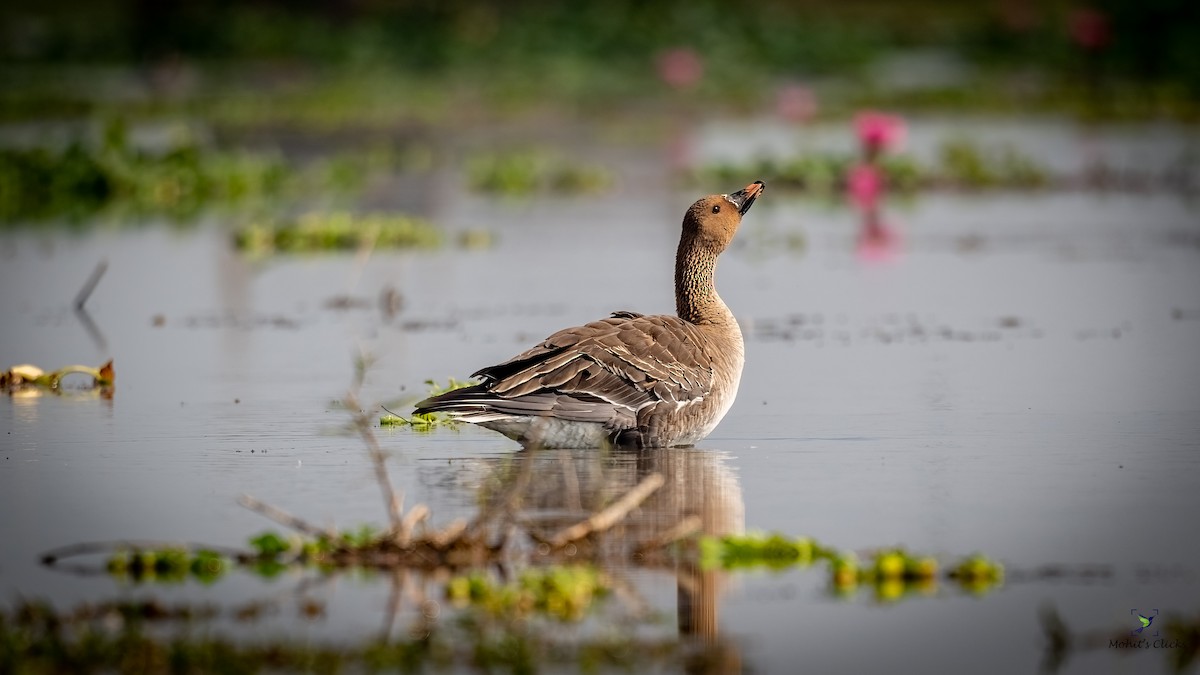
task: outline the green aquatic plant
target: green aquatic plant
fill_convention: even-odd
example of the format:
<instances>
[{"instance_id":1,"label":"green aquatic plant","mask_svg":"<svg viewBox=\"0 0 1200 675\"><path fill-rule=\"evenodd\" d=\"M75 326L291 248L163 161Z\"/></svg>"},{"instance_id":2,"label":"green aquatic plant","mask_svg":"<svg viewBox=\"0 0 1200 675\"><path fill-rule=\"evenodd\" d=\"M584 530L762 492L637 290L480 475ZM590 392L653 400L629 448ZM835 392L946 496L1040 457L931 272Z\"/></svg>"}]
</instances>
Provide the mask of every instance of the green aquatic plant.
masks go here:
<instances>
[{"instance_id":1,"label":"green aquatic plant","mask_svg":"<svg viewBox=\"0 0 1200 675\"><path fill-rule=\"evenodd\" d=\"M231 204L279 194L293 172L279 156L269 154L221 151L200 146L189 134L182 134L164 149L153 151L135 146L129 139L125 125L119 121L109 122L100 144L76 140L60 149L0 147L0 223L60 216L82 216L111 205L120 205L134 211L186 216L212 204Z\"/></svg>"},{"instance_id":2,"label":"green aquatic plant","mask_svg":"<svg viewBox=\"0 0 1200 675\"><path fill-rule=\"evenodd\" d=\"M413 414L407 418L390 412L380 417L379 422L380 426L397 427L408 427L416 431L428 432L441 427L457 427L460 423L444 413L436 413ZM441 384L431 378L424 381L427 386L426 398L440 395L455 390L477 384L474 380L459 380L451 376L445 384Z\"/></svg>"},{"instance_id":3,"label":"green aquatic plant","mask_svg":"<svg viewBox=\"0 0 1200 675\"><path fill-rule=\"evenodd\" d=\"M702 537L700 541L701 565L707 568L717 567L727 569L749 568L762 566L774 569L810 566L814 561L828 558L831 552L807 537L789 538L777 533L769 534L731 535L720 537Z\"/></svg>"},{"instance_id":4,"label":"green aquatic plant","mask_svg":"<svg viewBox=\"0 0 1200 675\"><path fill-rule=\"evenodd\" d=\"M0 608L0 672L27 675L86 672L125 673L433 672L466 671L529 673L554 672L671 671L697 662L686 642L670 637L648 637L635 629L648 621L635 617L599 632L578 632L571 618L561 619L536 609L520 615L496 616L471 605L446 612L444 617L420 615L399 635L342 638L335 642L275 638L256 630L241 631L233 640L223 628L231 619L241 628L260 620L266 607L278 607L278 602L255 600L225 608L208 603L168 602L151 596L84 603L59 610L48 602L24 600ZM302 618L310 619L322 606L305 604L297 608ZM530 621L541 616L550 621Z\"/></svg>"},{"instance_id":5,"label":"green aquatic plant","mask_svg":"<svg viewBox=\"0 0 1200 675\"><path fill-rule=\"evenodd\" d=\"M981 595L1004 583L1004 569L1003 565L981 554L975 554L961 561L947 572L947 577L958 582L962 588L975 594Z\"/></svg>"},{"instance_id":6,"label":"green aquatic plant","mask_svg":"<svg viewBox=\"0 0 1200 675\"><path fill-rule=\"evenodd\" d=\"M362 150L345 151L305 162L290 161L278 152L221 149L199 141L195 132L180 126L163 146L151 149L134 143L123 120L110 120L105 126L98 142L79 137L63 146L0 147L0 222L27 221L58 217L80 218L104 209L130 214L163 214L179 219L187 219L205 209L237 207L288 196L305 197L315 192L346 193L362 186L373 175L409 166L409 153L402 153L385 144Z\"/></svg>"},{"instance_id":7,"label":"green aquatic plant","mask_svg":"<svg viewBox=\"0 0 1200 675\"><path fill-rule=\"evenodd\" d=\"M595 601L606 596L612 588L607 576L595 567L584 565L564 565L541 568L531 568L522 572L517 579L506 582L497 582L484 572L476 572L451 578L446 585L446 597L458 607L475 607L495 616L523 617L533 613L540 613L564 621L576 621L583 617Z\"/></svg>"},{"instance_id":8,"label":"green aquatic plant","mask_svg":"<svg viewBox=\"0 0 1200 675\"><path fill-rule=\"evenodd\" d=\"M910 593L933 595L939 591L939 581L954 581L961 589L980 596L1003 584L1003 566L981 555L971 556L946 568L933 556L910 553L900 547L876 551L864 564L852 553L843 553L834 557L831 567L831 588L838 596L849 597L862 587L871 588L879 602L895 601Z\"/></svg>"},{"instance_id":9,"label":"green aquatic plant","mask_svg":"<svg viewBox=\"0 0 1200 675\"><path fill-rule=\"evenodd\" d=\"M234 232L234 244L239 249L258 256L280 253L312 252L353 249L368 246L379 248L436 248L443 243L442 231L428 221L408 215L379 213L371 214L355 214L348 212L306 213L295 219L280 221L269 220L253 222Z\"/></svg>"},{"instance_id":10,"label":"green aquatic plant","mask_svg":"<svg viewBox=\"0 0 1200 675\"><path fill-rule=\"evenodd\" d=\"M822 545L807 537L788 537L777 533L701 537L699 541L700 562L703 567L733 570L761 567L776 570L807 567L819 563L827 564L830 586L834 593L843 597L851 597L862 587L872 588L878 601L893 601L912 591L927 595L938 591L938 581L954 581L965 590L979 595L1003 584L1003 566L981 555L973 555L945 569L934 556L912 553L902 548L879 549L862 559L853 552L839 551Z\"/></svg>"},{"instance_id":11,"label":"green aquatic plant","mask_svg":"<svg viewBox=\"0 0 1200 675\"><path fill-rule=\"evenodd\" d=\"M478 154L469 158L465 165L468 185L474 190L505 195L525 195L540 191L545 191L566 194L585 194L600 193L612 186L613 178L609 170L601 166L567 160L552 154L535 151L524 150L518 151Z\"/></svg>"},{"instance_id":12,"label":"green aquatic plant","mask_svg":"<svg viewBox=\"0 0 1200 675\"><path fill-rule=\"evenodd\" d=\"M888 153L881 158L879 165L889 190L902 193L944 188L986 189L1032 189L1046 187L1056 180L1050 170L1010 145L984 146L968 139L956 138L944 142L939 146L938 161L927 164L906 153ZM729 180L746 175L767 175L775 177L773 184L819 195L830 195L845 189L847 172L857 159L854 155L829 152L805 152L791 157L754 159L746 163L718 163L701 167L692 177L695 181Z\"/></svg>"},{"instance_id":13,"label":"green aquatic plant","mask_svg":"<svg viewBox=\"0 0 1200 675\"><path fill-rule=\"evenodd\" d=\"M140 583L149 582L164 584L177 584L192 578L204 583L211 583L222 577L229 566L229 560L219 553L208 549L191 551L186 548L168 546L159 548L121 548L113 552L105 561L105 569L111 577Z\"/></svg>"}]
</instances>

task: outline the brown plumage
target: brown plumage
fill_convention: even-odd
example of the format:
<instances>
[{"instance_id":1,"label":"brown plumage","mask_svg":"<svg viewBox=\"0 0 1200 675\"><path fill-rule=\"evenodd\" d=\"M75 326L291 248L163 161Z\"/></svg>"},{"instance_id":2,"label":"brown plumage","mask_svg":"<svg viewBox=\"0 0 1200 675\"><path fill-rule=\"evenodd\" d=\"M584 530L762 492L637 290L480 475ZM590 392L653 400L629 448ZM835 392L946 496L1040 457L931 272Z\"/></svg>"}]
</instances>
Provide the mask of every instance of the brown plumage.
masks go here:
<instances>
[{"instance_id":1,"label":"brown plumage","mask_svg":"<svg viewBox=\"0 0 1200 675\"><path fill-rule=\"evenodd\" d=\"M595 447L607 442L619 445L650 446L691 445L707 435L723 417L736 396L744 359L744 345L738 324L713 285L716 259L734 237L743 215L763 192L763 183L758 181L733 194L702 197L685 212L675 271L677 316L617 312L608 318L559 331L536 346L500 364L478 370L473 376L484 382L418 402L415 413L441 412L500 432L523 443L557 447Z\"/></svg>"}]
</instances>

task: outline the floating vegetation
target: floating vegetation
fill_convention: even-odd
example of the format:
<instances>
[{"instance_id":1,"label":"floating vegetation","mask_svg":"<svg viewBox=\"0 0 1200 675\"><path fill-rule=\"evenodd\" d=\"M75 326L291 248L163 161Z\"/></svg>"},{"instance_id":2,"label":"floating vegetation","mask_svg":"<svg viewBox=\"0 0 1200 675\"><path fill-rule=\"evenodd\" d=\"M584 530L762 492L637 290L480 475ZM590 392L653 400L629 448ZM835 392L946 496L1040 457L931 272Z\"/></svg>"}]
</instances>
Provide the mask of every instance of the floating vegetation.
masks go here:
<instances>
[{"instance_id":1,"label":"floating vegetation","mask_svg":"<svg viewBox=\"0 0 1200 675\"><path fill-rule=\"evenodd\" d=\"M181 127L163 147L151 150L132 143L125 123L117 119L105 125L101 141L94 143L77 138L61 148L42 147L24 148L0 147L0 222L28 221L55 217L80 218L106 208L139 214L164 214L183 220L211 207L232 207L288 195L306 196L315 190L343 192L360 188L371 176L395 168L403 158L386 145L359 152L341 152L300 166L287 161L277 152L220 150L200 143L193 132Z\"/></svg>"},{"instance_id":2,"label":"floating vegetation","mask_svg":"<svg viewBox=\"0 0 1200 675\"><path fill-rule=\"evenodd\" d=\"M729 569L747 568L763 566L774 569L781 569L798 566L806 567L818 559L827 559L833 554L806 537L792 539L776 533L768 535L732 535L719 538L705 537L700 540L702 566Z\"/></svg>"},{"instance_id":3,"label":"floating vegetation","mask_svg":"<svg viewBox=\"0 0 1200 675\"><path fill-rule=\"evenodd\" d=\"M775 533L771 534L730 535L722 537L702 537L700 541L701 563L704 567L732 570L759 567L779 570L798 567L803 568L821 562L827 563L831 588L840 596L850 596L861 586L873 588L879 601L894 601L912 590L928 595L936 592L939 579L956 581L964 590L980 595L1003 584L1004 566L979 554L973 555L945 570L934 556L913 554L901 548L883 549L874 552L863 562L854 552L845 552L823 546L808 537L791 538Z\"/></svg>"},{"instance_id":4,"label":"floating vegetation","mask_svg":"<svg viewBox=\"0 0 1200 675\"><path fill-rule=\"evenodd\" d=\"M977 593L985 592L994 586L1004 583L1004 569L1001 564L986 557L981 554L976 554L962 561L947 572L947 577L957 581L965 588Z\"/></svg>"},{"instance_id":5,"label":"floating vegetation","mask_svg":"<svg viewBox=\"0 0 1200 675\"><path fill-rule=\"evenodd\" d=\"M103 142L98 147L76 140L59 151L46 148L0 148L0 222L63 216L79 217L116 203L137 211L187 216L212 203L231 204L280 193L292 170L276 155L218 151L206 148L184 135L159 153L134 147L122 122L112 122L106 128Z\"/></svg>"},{"instance_id":6,"label":"floating vegetation","mask_svg":"<svg viewBox=\"0 0 1200 675\"><path fill-rule=\"evenodd\" d=\"M154 581L161 583L181 583L190 577L205 583L211 583L219 579L228 568L228 561L222 554L208 549L202 549L192 552L184 548L166 548L144 550L135 548L118 550L106 560L106 569L111 577L139 582Z\"/></svg>"},{"instance_id":7,"label":"floating vegetation","mask_svg":"<svg viewBox=\"0 0 1200 675\"><path fill-rule=\"evenodd\" d=\"M507 195L525 195L537 192L551 192L565 194L591 194L600 193L611 187L614 178L609 170L597 165L578 163L560 158L552 154L533 151L517 151L511 152L482 154L471 157L467 160L465 169L469 186L474 190Z\"/></svg>"},{"instance_id":8,"label":"floating vegetation","mask_svg":"<svg viewBox=\"0 0 1200 675\"><path fill-rule=\"evenodd\" d=\"M0 389L9 394L26 391L47 391L58 393L63 391L63 379L70 375L79 374L92 378L90 390L111 391L114 381L113 363L111 360L98 368L80 365L70 365L48 373L35 365L27 364L17 365L0 374Z\"/></svg>"},{"instance_id":9,"label":"floating vegetation","mask_svg":"<svg viewBox=\"0 0 1200 675\"><path fill-rule=\"evenodd\" d=\"M408 215L379 213L369 214L355 214L348 212L307 213L293 220L254 222L237 230L234 235L235 246L239 249L255 255L267 255L278 252L285 253L329 251L372 247L384 249L409 248L437 248L443 243L442 231L426 220Z\"/></svg>"},{"instance_id":10,"label":"floating vegetation","mask_svg":"<svg viewBox=\"0 0 1200 675\"><path fill-rule=\"evenodd\" d=\"M879 167L889 188L902 193L934 189L1033 189L1071 183L1070 177L1053 175L1050 170L1011 146L982 146L967 139L957 138L943 142L938 150L938 162L927 165L907 154L888 154L881 158ZM778 184L816 194L833 194L846 188L846 176L858 159L851 154L804 153L796 157L777 159L761 158L748 165L720 164L703 167L696 172L695 180L734 180L748 174L774 176Z\"/></svg>"},{"instance_id":11,"label":"floating vegetation","mask_svg":"<svg viewBox=\"0 0 1200 675\"><path fill-rule=\"evenodd\" d=\"M28 674L79 672L194 673L225 672L429 672L468 671L530 673L546 670L597 672L677 669L681 663L702 663L705 655L684 642L673 638L648 638L620 625L595 636L558 628L556 620L529 622L526 615L496 616L470 605L453 612L453 621L418 615L400 636L384 635L330 644L314 640L271 639L249 632L234 639L222 634L220 622L233 618L242 628L264 618L264 602L252 601L227 612L208 604L167 603L153 597L82 604L59 612L48 603L25 600L0 609L0 672ZM321 615L321 603L305 603L296 610L306 619Z\"/></svg>"},{"instance_id":12,"label":"floating vegetation","mask_svg":"<svg viewBox=\"0 0 1200 675\"><path fill-rule=\"evenodd\" d=\"M440 427L457 427L460 423L448 415L439 412L419 414L415 414L405 417L389 412L380 418L379 422L380 426L399 427L407 426L417 431L428 432ZM451 377L446 384L440 384L432 379L428 379L424 382L428 387L425 398L436 396L452 391L477 384L474 380L461 380Z\"/></svg>"},{"instance_id":13,"label":"floating vegetation","mask_svg":"<svg viewBox=\"0 0 1200 675\"><path fill-rule=\"evenodd\" d=\"M539 612L563 621L576 621L583 617L594 601L607 595L611 589L611 583L606 575L595 567L586 565L559 565L542 568L531 568L523 571L517 579L502 583L494 581L488 574L477 572L452 578L446 585L446 597L458 607L476 606L495 616L525 616L533 612Z\"/></svg>"}]
</instances>

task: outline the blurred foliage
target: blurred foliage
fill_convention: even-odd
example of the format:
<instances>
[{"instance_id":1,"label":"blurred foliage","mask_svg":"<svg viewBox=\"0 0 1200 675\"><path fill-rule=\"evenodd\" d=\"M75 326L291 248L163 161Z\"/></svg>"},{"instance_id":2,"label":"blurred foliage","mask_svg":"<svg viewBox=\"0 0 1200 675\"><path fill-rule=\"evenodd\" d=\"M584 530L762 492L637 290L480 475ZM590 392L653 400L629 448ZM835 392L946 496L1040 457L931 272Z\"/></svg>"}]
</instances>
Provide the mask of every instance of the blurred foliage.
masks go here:
<instances>
[{"instance_id":1,"label":"blurred foliage","mask_svg":"<svg viewBox=\"0 0 1200 675\"><path fill-rule=\"evenodd\" d=\"M268 638L245 628L278 604L248 603L233 611L239 634L236 639L225 636L223 611L210 604L165 603L152 597L81 604L62 611L45 602L24 600L0 609L0 672L21 674L101 672L144 673L421 672L465 671L531 673L545 671L608 672L616 668L629 672L651 666L656 671L678 668L684 658L695 659L685 644L674 638L655 639L643 637L630 628L617 626L598 635L558 630L553 622L531 622L487 615L468 607L446 621L423 615L415 618L408 631L397 637L389 636L316 644L313 640ZM322 616L324 604L311 599L296 608L302 619L311 620Z\"/></svg>"},{"instance_id":2,"label":"blurred foliage","mask_svg":"<svg viewBox=\"0 0 1200 675\"><path fill-rule=\"evenodd\" d=\"M328 155L304 164L288 161L277 152L227 151L201 144L186 127L176 127L162 147L151 149L134 144L123 120L115 119L104 123L100 141L90 142L80 133L64 146L0 147L0 224L58 218L79 219L105 209L134 214L164 214L183 221L208 208L248 205L283 196L306 196L315 190L338 193L358 189L372 176L401 166L401 158L386 145ZM379 223L384 237L397 232L396 223ZM397 236L412 239L412 233Z\"/></svg>"},{"instance_id":3,"label":"blurred foliage","mask_svg":"<svg viewBox=\"0 0 1200 675\"><path fill-rule=\"evenodd\" d=\"M939 144L937 161L932 163L921 162L912 156L903 153L884 155L879 164L888 188L903 193L926 189L950 188L969 189L1001 188L1006 189L1030 189L1048 187L1055 181L1074 177L1054 176L1049 169L1010 145L984 146L965 138L953 138ZM735 182L747 175L764 176L776 187L786 187L816 194L829 194L845 189L847 172L859 161L854 155L825 152L803 152L792 157L755 159L746 164L714 164L698 169L691 178L696 182Z\"/></svg>"},{"instance_id":4,"label":"blurred foliage","mask_svg":"<svg viewBox=\"0 0 1200 675\"><path fill-rule=\"evenodd\" d=\"M458 607L475 606L494 616L523 617L535 612L542 613L562 621L579 621L591 607L594 601L610 593L610 583L605 574L594 567L582 565L564 565L544 568L531 568L522 572L517 579L504 583L496 582L483 571L455 577L446 582L446 596Z\"/></svg>"},{"instance_id":5,"label":"blurred foliage","mask_svg":"<svg viewBox=\"0 0 1200 675\"><path fill-rule=\"evenodd\" d=\"M610 171L600 166L569 161L549 153L526 150L496 153L479 154L468 158L465 169L469 186L475 190L506 195L524 195L539 191L571 194L603 192L613 184L613 177Z\"/></svg>"},{"instance_id":6,"label":"blurred foliage","mask_svg":"<svg viewBox=\"0 0 1200 675\"><path fill-rule=\"evenodd\" d=\"M853 597L860 588L873 588L876 600L883 602L895 601L910 593L929 596L938 592L940 580L954 581L962 589L976 595L981 595L1002 585L1004 577L1003 565L979 554L972 555L945 569L933 556L910 553L901 547L876 550L863 561L854 553L828 548L807 537L790 538L779 534L753 534L700 538L700 562L703 567L731 570L763 567L777 571L794 568L805 568L817 563L826 563L828 570L830 588L835 595L846 598Z\"/></svg>"},{"instance_id":7,"label":"blurred foliage","mask_svg":"<svg viewBox=\"0 0 1200 675\"><path fill-rule=\"evenodd\" d=\"M193 552L180 548L164 548L156 550L120 550L111 555L106 564L108 574L114 578L138 582L181 583L191 577L208 585L223 576L229 565L229 561L218 553L204 549Z\"/></svg>"},{"instance_id":8,"label":"blurred foliage","mask_svg":"<svg viewBox=\"0 0 1200 675\"><path fill-rule=\"evenodd\" d=\"M312 252L356 249L364 246L384 249L407 248L436 248L442 244L443 236L441 230L426 220L407 215L379 213L369 214L355 214L348 212L321 212L304 214L295 219L279 221L263 220L253 222L238 229L234 234L234 243L238 249L254 255L269 255L275 253Z\"/></svg>"},{"instance_id":9,"label":"blurred foliage","mask_svg":"<svg viewBox=\"0 0 1200 675\"><path fill-rule=\"evenodd\" d=\"M287 167L278 157L241 153L228 153L203 149L185 134L158 153L140 149L130 143L123 123L111 122L105 130L103 142L96 146L76 139L60 151L46 148L0 148L0 222L61 216L80 217L117 202L134 210L187 216L210 202L236 202L278 193L289 173Z\"/></svg>"},{"instance_id":10,"label":"blurred foliage","mask_svg":"<svg viewBox=\"0 0 1200 675\"><path fill-rule=\"evenodd\" d=\"M411 0L388 3L303 2L285 5L266 1L238 3L211 0L189 3L63 0L9 7L5 12L6 38L0 57L11 62L153 62L176 57L218 60L301 59L316 63L364 66L385 64L431 73L477 69L490 72L541 65L534 79L571 79L573 70L595 64L640 71L662 49L685 44L701 52L728 75L767 64L801 64L814 71L829 72L863 64L887 38L883 25L791 3L769 2L752 11L719 0L702 0L690 3L623 0L566 4L541 1L446 3Z\"/></svg>"},{"instance_id":11,"label":"blurred foliage","mask_svg":"<svg viewBox=\"0 0 1200 675\"><path fill-rule=\"evenodd\" d=\"M276 76L293 80L298 67L331 67L352 74L377 68L439 83L445 91L464 86L492 102L550 96L596 105L622 93L692 89L701 100L736 101L781 78L817 79L836 74L858 85L871 84L868 70L884 56L906 50L942 49L988 71L1023 73L1031 67L1050 76L1042 92L1075 91L1097 109L1112 95L1129 105L1197 99L1200 86L1200 5L1186 0L1002 1L990 3L946 3L929 0L862 0L852 3L769 0L750 8L723 0L613 0L606 2L560 3L532 0L448 3L408 0L384 3L317 0L285 4L269 0L160 3L129 0L55 0L8 3L0 11L0 64L135 64L143 66L143 84L168 92L186 76L186 64L277 63ZM996 88L973 81L951 89L921 89L898 93L953 105L995 95ZM702 75L696 82L662 73L661 55L679 48L699 56ZM87 98L49 90L39 104L76 114L89 108ZM0 96L4 112L29 114L28 99Z\"/></svg>"},{"instance_id":12,"label":"blurred foliage","mask_svg":"<svg viewBox=\"0 0 1200 675\"><path fill-rule=\"evenodd\" d=\"M279 193L290 171L278 157L245 153L229 153L203 149L184 133L159 153L135 147L128 138L124 124L112 121L105 129L103 142L96 146L75 140L58 152L47 148L0 148L0 222L63 216L82 216L114 203L136 210L166 213L178 216L191 215L210 202L232 203Z\"/></svg>"},{"instance_id":13,"label":"blurred foliage","mask_svg":"<svg viewBox=\"0 0 1200 675\"><path fill-rule=\"evenodd\" d=\"M733 535L722 537L705 537L701 539L701 565L709 568L716 567L732 569L762 566L774 569L782 569L792 567L806 567L816 560L828 558L833 554L806 537L788 538L776 533L768 535Z\"/></svg>"}]
</instances>

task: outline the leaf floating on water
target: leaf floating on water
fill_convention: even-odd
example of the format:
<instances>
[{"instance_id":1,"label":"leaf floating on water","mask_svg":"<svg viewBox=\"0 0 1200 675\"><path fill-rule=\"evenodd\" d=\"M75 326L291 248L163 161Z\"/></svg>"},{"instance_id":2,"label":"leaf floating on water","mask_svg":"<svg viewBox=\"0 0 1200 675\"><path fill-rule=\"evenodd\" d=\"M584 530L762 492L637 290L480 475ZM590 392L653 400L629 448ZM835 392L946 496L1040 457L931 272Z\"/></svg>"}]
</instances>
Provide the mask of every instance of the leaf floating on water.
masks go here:
<instances>
[{"instance_id":1,"label":"leaf floating on water","mask_svg":"<svg viewBox=\"0 0 1200 675\"><path fill-rule=\"evenodd\" d=\"M45 373L41 368L30 364L22 364L11 367L6 373L0 374L0 386L3 386L6 390L19 387L26 383L36 384L38 380L44 377Z\"/></svg>"},{"instance_id":2,"label":"leaf floating on water","mask_svg":"<svg viewBox=\"0 0 1200 675\"><path fill-rule=\"evenodd\" d=\"M109 385L113 384L114 378L113 360L110 359L107 363L100 367L97 379L98 383L105 385Z\"/></svg>"},{"instance_id":3,"label":"leaf floating on water","mask_svg":"<svg viewBox=\"0 0 1200 675\"><path fill-rule=\"evenodd\" d=\"M51 372L47 372L32 364L22 364L14 366L0 374L0 389L11 395L17 392L43 390L60 393L63 378L71 374L83 374L91 377L93 381L90 389L101 390L111 389L115 378L113 361L110 360L99 368L80 365L70 365Z\"/></svg>"}]
</instances>

